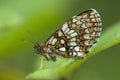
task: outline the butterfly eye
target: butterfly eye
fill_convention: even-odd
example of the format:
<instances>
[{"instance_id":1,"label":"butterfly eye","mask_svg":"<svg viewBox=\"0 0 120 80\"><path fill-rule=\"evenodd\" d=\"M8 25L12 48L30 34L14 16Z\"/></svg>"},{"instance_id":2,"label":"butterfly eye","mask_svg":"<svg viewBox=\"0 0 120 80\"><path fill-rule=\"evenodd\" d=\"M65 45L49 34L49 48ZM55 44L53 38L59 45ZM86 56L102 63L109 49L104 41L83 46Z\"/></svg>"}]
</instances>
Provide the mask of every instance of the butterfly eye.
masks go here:
<instances>
[{"instance_id":1,"label":"butterfly eye","mask_svg":"<svg viewBox=\"0 0 120 80\"><path fill-rule=\"evenodd\" d=\"M42 53L41 49L41 45L40 47L39 43L34 44L34 48L33 46L35 52L38 54Z\"/></svg>"}]
</instances>

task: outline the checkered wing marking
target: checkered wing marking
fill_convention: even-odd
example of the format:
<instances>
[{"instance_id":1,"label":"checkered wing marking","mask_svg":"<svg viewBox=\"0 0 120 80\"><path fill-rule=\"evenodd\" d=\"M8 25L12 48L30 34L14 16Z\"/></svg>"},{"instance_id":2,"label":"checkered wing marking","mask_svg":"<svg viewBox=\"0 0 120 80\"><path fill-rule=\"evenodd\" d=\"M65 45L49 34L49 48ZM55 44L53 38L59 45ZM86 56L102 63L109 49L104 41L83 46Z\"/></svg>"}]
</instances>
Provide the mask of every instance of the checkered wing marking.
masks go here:
<instances>
[{"instance_id":1,"label":"checkered wing marking","mask_svg":"<svg viewBox=\"0 0 120 80\"><path fill-rule=\"evenodd\" d=\"M96 10L92 9L90 10L88 10L83 12L78 15L75 16L69 20L59 29L48 39L45 45L45 48L47 52L51 51L57 55L61 55L60 56L68 58L68 57L72 58L70 57L80 58L84 57L89 52L91 48L97 41L100 35L101 29L101 20L99 15Z\"/></svg>"}]
</instances>

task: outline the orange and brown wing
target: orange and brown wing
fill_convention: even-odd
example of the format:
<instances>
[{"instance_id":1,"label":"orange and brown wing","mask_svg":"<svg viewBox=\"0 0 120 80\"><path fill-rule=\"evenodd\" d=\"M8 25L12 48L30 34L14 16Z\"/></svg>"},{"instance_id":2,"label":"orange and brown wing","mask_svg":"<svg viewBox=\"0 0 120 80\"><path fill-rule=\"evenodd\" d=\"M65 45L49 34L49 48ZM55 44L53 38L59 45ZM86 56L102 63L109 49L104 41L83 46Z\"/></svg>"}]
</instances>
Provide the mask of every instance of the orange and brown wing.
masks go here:
<instances>
[{"instance_id":1,"label":"orange and brown wing","mask_svg":"<svg viewBox=\"0 0 120 80\"><path fill-rule=\"evenodd\" d=\"M75 16L69 20L59 29L49 38L45 45L45 48L47 52L51 51L57 55L59 55L65 57L75 57L80 58L86 56L86 55L94 44L96 43L99 38L101 30L101 20L99 15L97 11L93 9L89 10L83 12L78 15Z\"/></svg>"}]
</instances>

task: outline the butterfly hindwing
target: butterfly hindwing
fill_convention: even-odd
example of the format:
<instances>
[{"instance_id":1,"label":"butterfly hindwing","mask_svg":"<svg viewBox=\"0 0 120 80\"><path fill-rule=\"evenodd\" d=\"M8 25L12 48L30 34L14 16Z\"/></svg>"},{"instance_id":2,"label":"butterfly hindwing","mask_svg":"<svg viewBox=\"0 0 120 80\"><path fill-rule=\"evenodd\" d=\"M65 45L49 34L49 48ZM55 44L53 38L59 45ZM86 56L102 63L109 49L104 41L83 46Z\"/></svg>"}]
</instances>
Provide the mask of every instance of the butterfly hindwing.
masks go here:
<instances>
[{"instance_id":1,"label":"butterfly hindwing","mask_svg":"<svg viewBox=\"0 0 120 80\"><path fill-rule=\"evenodd\" d=\"M88 10L81 13L80 14L73 17L66 22L65 23L62 27L55 32L47 41L45 44L45 49L48 53L51 52L55 54L55 55L59 55L63 57L70 58L68 57L73 58L71 57L80 58L86 56L86 55L94 44L96 43L100 35L101 29L101 20L99 15L96 10L92 9L90 10Z\"/></svg>"}]
</instances>

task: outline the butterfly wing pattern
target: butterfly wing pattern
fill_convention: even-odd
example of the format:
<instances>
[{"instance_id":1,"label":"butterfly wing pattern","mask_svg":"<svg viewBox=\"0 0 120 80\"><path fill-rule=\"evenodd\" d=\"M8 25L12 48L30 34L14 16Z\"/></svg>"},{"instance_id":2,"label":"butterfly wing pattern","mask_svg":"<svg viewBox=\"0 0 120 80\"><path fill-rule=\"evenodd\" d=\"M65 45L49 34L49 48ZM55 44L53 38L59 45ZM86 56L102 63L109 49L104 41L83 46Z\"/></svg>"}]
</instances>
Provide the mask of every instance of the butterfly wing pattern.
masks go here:
<instances>
[{"instance_id":1,"label":"butterfly wing pattern","mask_svg":"<svg viewBox=\"0 0 120 80\"><path fill-rule=\"evenodd\" d=\"M60 56L66 58L71 58L80 59L85 57L90 50L93 45L98 41L101 31L101 21L100 17L98 13L95 9L92 9L85 11L73 17L66 22L65 23L62 27L55 32L46 42L42 47L41 45L39 49L38 46L36 46L39 51L37 52L43 52L41 53L47 60L51 60L55 61L56 60L56 56Z\"/></svg>"}]
</instances>

